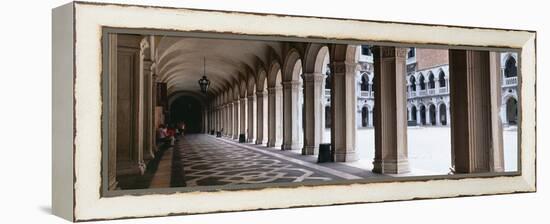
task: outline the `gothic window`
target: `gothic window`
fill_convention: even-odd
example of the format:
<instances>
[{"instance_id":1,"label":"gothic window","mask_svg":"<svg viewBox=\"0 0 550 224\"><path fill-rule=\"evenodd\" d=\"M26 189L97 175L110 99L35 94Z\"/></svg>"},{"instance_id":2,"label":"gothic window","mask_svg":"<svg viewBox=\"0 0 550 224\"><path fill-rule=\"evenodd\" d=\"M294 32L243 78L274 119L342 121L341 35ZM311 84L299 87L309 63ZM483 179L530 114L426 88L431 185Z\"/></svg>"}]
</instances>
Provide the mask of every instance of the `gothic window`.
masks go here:
<instances>
[{"instance_id":1,"label":"gothic window","mask_svg":"<svg viewBox=\"0 0 550 224\"><path fill-rule=\"evenodd\" d=\"M511 56L506 60L505 67L505 71L504 71L506 79L507 78L512 77L516 77L517 75L517 71L516 60Z\"/></svg>"},{"instance_id":2,"label":"gothic window","mask_svg":"<svg viewBox=\"0 0 550 224\"><path fill-rule=\"evenodd\" d=\"M439 87L445 87L446 85L445 75L443 71L440 71L439 76Z\"/></svg>"},{"instance_id":3,"label":"gothic window","mask_svg":"<svg viewBox=\"0 0 550 224\"><path fill-rule=\"evenodd\" d=\"M415 48L411 47L410 46L408 53L407 58L410 58L415 57Z\"/></svg>"},{"instance_id":4,"label":"gothic window","mask_svg":"<svg viewBox=\"0 0 550 224\"><path fill-rule=\"evenodd\" d=\"M366 73L362 75L361 80L361 91L368 91L369 87L368 81L368 77Z\"/></svg>"},{"instance_id":5,"label":"gothic window","mask_svg":"<svg viewBox=\"0 0 550 224\"><path fill-rule=\"evenodd\" d=\"M372 53L369 45L362 45L361 48L361 54L363 55L370 56Z\"/></svg>"},{"instance_id":6,"label":"gothic window","mask_svg":"<svg viewBox=\"0 0 550 224\"><path fill-rule=\"evenodd\" d=\"M425 90L426 88L424 76L421 74L420 75L419 80L420 84L419 82L420 86L420 90Z\"/></svg>"},{"instance_id":7,"label":"gothic window","mask_svg":"<svg viewBox=\"0 0 550 224\"><path fill-rule=\"evenodd\" d=\"M433 73L430 72L429 77L428 88L430 89L434 89L435 87L435 82Z\"/></svg>"}]
</instances>

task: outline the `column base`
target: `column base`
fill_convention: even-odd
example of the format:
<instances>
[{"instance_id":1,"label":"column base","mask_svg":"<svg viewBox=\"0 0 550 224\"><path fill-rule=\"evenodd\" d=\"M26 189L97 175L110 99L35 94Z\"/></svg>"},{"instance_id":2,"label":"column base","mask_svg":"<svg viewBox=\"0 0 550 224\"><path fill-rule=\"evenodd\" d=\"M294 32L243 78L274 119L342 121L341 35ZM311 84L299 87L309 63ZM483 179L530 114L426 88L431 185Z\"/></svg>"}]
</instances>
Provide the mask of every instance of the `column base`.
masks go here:
<instances>
[{"instance_id":1,"label":"column base","mask_svg":"<svg viewBox=\"0 0 550 224\"><path fill-rule=\"evenodd\" d=\"M298 144L283 144L282 146L281 144L281 149L284 150L298 150L300 149L300 145Z\"/></svg>"},{"instance_id":2,"label":"column base","mask_svg":"<svg viewBox=\"0 0 550 224\"><path fill-rule=\"evenodd\" d=\"M408 160L376 160L372 163L374 167L372 171L375 173L388 174L399 174L406 173L410 172Z\"/></svg>"},{"instance_id":3,"label":"column base","mask_svg":"<svg viewBox=\"0 0 550 224\"><path fill-rule=\"evenodd\" d=\"M238 139L239 138L238 134L234 135L231 137L234 139Z\"/></svg>"},{"instance_id":4,"label":"column base","mask_svg":"<svg viewBox=\"0 0 550 224\"><path fill-rule=\"evenodd\" d=\"M256 139L255 144L257 145L261 145L266 144L267 141Z\"/></svg>"},{"instance_id":5,"label":"column base","mask_svg":"<svg viewBox=\"0 0 550 224\"><path fill-rule=\"evenodd\" d=\"M302 155L317 155L319 150L318 146L304 146L302 149Z\"/></svg>"},{"instance_id":6,"label":"column base","mask_svg":"<svg viewBox=\"0 0 550 224\"><path fill-rule=\"evenodd\" d=\"M144 160L147 161L153 160L155 157L154 152L153 154L153 150L150 150L144 154Z\"/></svg>"},{"instance_id":7,"label":"column base","mask_svg":"<svg viewBox=\"0 0 550 224\"><path fill-rule=\"evenodd\" d=\"M357 154L354 152L342 152L340 153L336 151L334 155L334 162L350 162L357 161L358 159Z\"/></svg>"}]
</instances>

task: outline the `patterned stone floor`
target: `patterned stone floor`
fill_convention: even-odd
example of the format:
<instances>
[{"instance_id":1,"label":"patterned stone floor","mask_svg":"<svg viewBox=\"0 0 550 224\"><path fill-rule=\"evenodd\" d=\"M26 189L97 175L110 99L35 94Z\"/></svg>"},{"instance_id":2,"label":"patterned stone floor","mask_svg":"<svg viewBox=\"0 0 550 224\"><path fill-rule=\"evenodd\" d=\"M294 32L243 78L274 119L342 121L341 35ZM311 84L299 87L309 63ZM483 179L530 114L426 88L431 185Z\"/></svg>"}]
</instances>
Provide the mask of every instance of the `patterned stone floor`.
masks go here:
<instances>
[{"instance_id":1,"label":"patterned stone floor","mask_svg":"<svg viewBox=\"0 0 550 224\"><path fill-rule=\"evenodd\" d=\"M189 187L200 186L225 185L272 183L282 183L315 181L319 181L342 180L342 178L332 174L296 163L284 157L277 156L251 147L245 147L239 144L205 135L188 135L181 138L173 149L172 164L171 187L178 187L185 186Z\"/></svg>"}]
</instances>

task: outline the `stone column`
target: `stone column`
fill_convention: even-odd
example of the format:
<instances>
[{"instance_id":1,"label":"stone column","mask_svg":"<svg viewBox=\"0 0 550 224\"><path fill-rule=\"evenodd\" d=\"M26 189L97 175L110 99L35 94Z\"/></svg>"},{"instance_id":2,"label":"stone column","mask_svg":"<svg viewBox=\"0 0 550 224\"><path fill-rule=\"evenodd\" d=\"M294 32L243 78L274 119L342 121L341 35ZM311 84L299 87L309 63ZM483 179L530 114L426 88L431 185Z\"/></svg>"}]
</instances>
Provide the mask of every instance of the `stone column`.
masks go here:
<instances>
[{"instance_id":1,"label":"stone column","mask_svg":"<svg viewBox=\"0 0 550 224\"><path fill-rule=\"evenodd\" d=\"M233 139L238 139L239 135L240 116L239 111L240 113L240 103L238 99L237 99L233 102L234 108L234 116L233 123L234 121L233 128Z\"/></svg>"},{"instance_id":2,"label":"stone column","mask_svg":"<svg viewBox=\"0 0 550 224\"><path fill-rule=\"evenodd\" d=\"M501 138L502 132L498 115L498 103L500 84L498 77L497 56L487 51L463 50L449 50L450 95L451 111L453 117L451 121L452 161L456 173L501 172L504 167Z\"/></svg>"},{"instance_id":3,"label":"stone column","mask_svg":"<svg viewBox=\"0 0 550 224\"><path fill-rule=\"evenodd\" d=\"M283 84L283 141L282 150L295 150L301 148L301 142L299 142L299 122L301 122L299 119L299 112L298 107L301 106L298 102L300 87L301 83L298 81L285 81L281 84Z\"/></svg>"},{"instance_id":4,"label":"stone column","mask_svg":"<svg viewBox=\"0 0 550 224\"><path fill-rule=\"evenodd\" d=\"M231 137L233 136L232 132L233 114L232 116L233 110L233 102L231 101L230 100L227 104L227 130L226 137Z\"/></svg>"},{"instance_id":5,"label":"stone column","mask_svg":"<svg viewBox=\"0 0 550 224\"><path fill-rule=\"evenodd\" d=\"M323 118L322 116L324 108L323 105L323 100L322 96L324 91L323 86L324 75L320 73L307 73L303 75L304 77L304 126L304 147L302 150L302 155L314 155L318 153L318 145L322 142L324 127L321 126Z\"/></svg>"},{"instance_id":6,"label":"stone column","mask_svg":"<svg viewBox=\"0 0 550 224\"><path fill-rule=\"evenodd\" d=\"M281 100L280 100L282 92L282 87L269 87L268 90L268 141L267 146L270 147L280 146L282 144L281 139L279 135L280 131L282 128L280 122L282 114L278 113L283 105L280 105Z\"/></svg>"},{"instance_id":7,"label":"stone column","mask_svg":"<svg viewBox=\"0 0 550 224\"><path fill-rule=\"evenodd\" d=\"M145 65L145 52L149 47L149 45L146 37L141 40L140 45L140 55L138 76L137 93L137 100L135 101L137 104L137 125L135 131L137 132L136 139L136 145L134 146L136 150L138 164L140 168L141 173L143 174L146 168L145 160L151 159L151 155L147 153L145 138L146 133L145 126L146 120L145 95L145 87L146 89L145 80L146 75L145 72L146 63Z\"/></svg>"},{"instance_id":8,"label":"stone column","mask_svg":"<svg viewBox=\"0 0 550 224\"><path fill-rule=\"evenodd\" d=\"M407 141L407 115L406 104L407 100L406 93L406 60L407 48L383 47L378 46L374 48L374 65L376 93L375 102L376 107L375 112L376 116L375 127L375 155L373 172L378 173L389 173L396 174L409 172Z\"/></svg>"},{"instance_id":9,"label":"stone column","mask_svg":"<svg viewBox=\"0 0 550 224\"><path fill-rule=\"evenodd\" d=\"M426 125L431 125L431 120L430 111L430 107L429 104L426 108L425 112L426 120Z\"/></svg>"},{"instance_id":10,"label":"stone column","mask_svg":"<svg viewBox=\"0 0 550 224\"><path fill-rule=\"evenodd\" d=\"M246 97L242 97L241 99L240 97L240 129L239 134L245 134L246 136L247 124L247 99Z\"/></svg>"},{"instance_id":11,"label":"stone column","mask_svg":"<svg viewBox=\"0 0 550 224\"><path fill-rule=\"evenodd\" d=\"M256 117L255 115L256 103L256 98L254 94L254 91L247 96L248 100L247 109L247 142L251 143L255 141L255 125L254 125Z\"/></svg>"},{"instance_id":12,"label":"stone column","mask_svg":"<svg viewBox=\"0 0 550 224\"><path fill-rule=\"evenodd\" d=\"M356 89L355 78L358 66L356 62L338 61L331 61L331 71L333 71L331 75L332 80L331 99L331 139L332 147L335 153L334 156L334 162L347 162L357 160L356 149L355 151L356 143Z\"/></svg>"},{"instance_id":13,"label":"stone column","mask_svg":"<svg viewBox=\"0 0 550 224\"><path fill-rule=\"evenodd\" d=\"M268 117L266 113L265 115L263 114L268 112L264 110L265 105L266 107L264 100L266 99L264 98L265 94L264 91L260 90L256 92L256 100L257 104L256 111L257 123L256 136L256 140L255 144L265 144L266 140L265 135L267 135L268 134L263 132L266 126L267 128L266 118Z\"/></svg>"}]
</instances>

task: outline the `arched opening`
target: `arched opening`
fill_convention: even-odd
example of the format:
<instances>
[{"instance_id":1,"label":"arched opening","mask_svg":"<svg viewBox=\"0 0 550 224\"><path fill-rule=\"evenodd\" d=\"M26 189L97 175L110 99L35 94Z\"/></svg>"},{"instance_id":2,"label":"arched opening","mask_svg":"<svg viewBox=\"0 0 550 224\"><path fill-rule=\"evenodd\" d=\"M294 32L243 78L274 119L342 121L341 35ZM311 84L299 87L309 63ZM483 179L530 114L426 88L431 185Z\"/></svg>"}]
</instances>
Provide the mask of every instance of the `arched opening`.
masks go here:
<instances>
[{"instance_id":1,"label":"arched opening","mask_svg":"<svg viewBox=\"0 0 550 224\"><path fill-rule=\"evenodd\" d=\"M426 109L424 105L421 105L420 108L420 121L421 125L426 125Z\"/></svg>"},{"instance_id":2,"label":"arched opening","mask_svg":"<svg viewBox=\"0 0 550 224\"><path fill-rule=\"evenodd\" d=\"M411 91L416 91L416 80L414 76L412 74L410 77L410 81Z\"/></svg>"},{"instance_id":3,"label":"arched opening","mask_svg":"<svg viewBox=\"0 0 550 224\"><path fill-rule=\"evenodd\" d=\"M439 113L440 121L441 125L447 125L447 110L446 105L442 103L439 107Z\"/></svg>"},{"instance_id":4,"label":"arched opening","mask_svg":"<svg viewBox=\"0 0 550 224\"><path fill-rule=\"evenodd\" d=\"M368 91L369 89L369 80L367 74L368 73L363 73L361 77L361 81L360 88L361 91Z\"/></svg>"},{"instance_id":5,"label":"arched opening","mask_svg":"<svg viewBox=\"0 0 550 224\"><path fill-rule=\"evenodd\" d=\"M505 76L506 78L511 77L515 77L517 76L517 72L516 59L515 61L514 57L511 56L506 60L505 65L505 72L504 70Z\"/></svg>"},{"instance_id":6,"label":"arched opening","mask_svg":"<svg viewBox=\"0 0 550 224\"><path fill-rule=\"evenodd\" d=\"M368 116L369 110L368 112L368 108L366 105L362 107L361 114L361 118L362 124L361 122L362 126L361 124L362 127L367 127L368 125L369 119L368 121Z\"/></svg>"},{"instance_id":7,"label":"arched opening","mask_svg":"<svg viewBox=\"0 0 550 224\"><path fill-rule=\"evenodd\" d=\"M413 105L411 108L411 120L416 122L417 120L417 110L416 106Z\"/></svg>"},{"instance_id":8,"label":"arched opening","mask_svg":"<svg viewBox=\"0 0 550 224\"><path fill-rule=\"evenodd\" d=\"M431 104L429 107L430 124L432 125L436 125L436 110L435 105Z\"/></svg>"},{"instance_id":9,"label":"arched opening","mask_svg":"<svg viewBox=\"0 0 550 224\"><path fill-rule=\"evenodd\" d=\"M512 125L516 125L517 123L517 101L515 98L511 97L506 101L506 119L508 124Z\"/></svg>"},{"instance_id":10,"label":"arched opening","mask_svg":"<svg viewBox=\"0 0 550 224\"><path fill-rule=\"evenodd\" d=\"M440 71L438 79L439 83L439 87L446 87L446 84L445 75L443 71Z\"/></svg>"},{"instance_id":11,"label":"arched opening","mask_svg":"<svg viewBox=\"0 0 550 224\"><path fill-rule=\"evenodd\" d=\"M300 55L297 51L293 49L289 53L285 60L284 67L282 73L283 77L283 141L282 150L291 150L302 149L303 145L303 118L302 120L303 112L303 91L302 68L302 60Z\"/></svg>"},{"instance_id":12,"label":"arched opening","mask_svg":"<svg viewBox=\"0 0 550 224\"><path fill-rule=\"evenodd\" d=\"M420 73L419 78L420 90L424 90L426 89L425 80L424 76L421 74Z\"/></svg>"},{"instance_id":13,"label":"arched opening","mask_svg":"<svg viewBox=\"0 0 550 224\"><path fill-rule=\"evenodd\" d=\"M435 87L435 79L433 73L430 72L428 78L428 88L430 89L434 89Z\"/></svg>"},{"instance_id":14,"label":"arched opening","mask_svg":"<svg viewBox=\"0 0 550 224\"><path fill-rule=\"evenodd\" d=\"M168 126L177 124L181 122L185 123L185 133L198 133L202 132L202 115L203 107L199 100L194 97L188 96L181 96L172 102L170 106L170 122Z\"/></svg>"}]
</instances>

